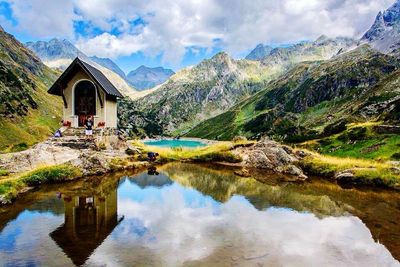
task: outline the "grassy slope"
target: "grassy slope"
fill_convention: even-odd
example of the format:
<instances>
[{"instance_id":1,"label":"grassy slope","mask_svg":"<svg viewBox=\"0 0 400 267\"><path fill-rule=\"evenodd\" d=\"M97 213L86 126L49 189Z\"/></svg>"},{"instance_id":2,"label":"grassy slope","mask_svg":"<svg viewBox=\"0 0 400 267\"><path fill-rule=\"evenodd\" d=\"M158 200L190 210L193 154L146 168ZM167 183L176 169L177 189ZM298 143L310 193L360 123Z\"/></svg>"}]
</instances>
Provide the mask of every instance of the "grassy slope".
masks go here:
<instances>
[{"instance_id":1,"label":"grassy slope","mask_svg":"<svg viewBox=\"0 0 400 267\"><path fill-rule=\"evenodd\" d=\"M400 160L400 135L387 133L377 133L374 127L383 123L379 122L368 122L370 123L348 124L346 131L323 138L303 142L298 146L313 150L323 154L343 158L352 158L376 160L381 161L396 160Z\"/></svg>"},{"instance_id":2,"label":"grassy slope","mask_svg":"<svg viewBox=\"0 0 400 267\"><path fill-rule=\"evenodd\" d=\"M397 76L393 72L399 64L395 58L377 53L364 46L356 50L325 62L315 63L303 63L297 66L277 80L269 84L267 88L235 106L225 113L199 124L190 131L186 136L225 140L231 139L236 135L242 135L252 138L262 134L267 134L276 138L288 141L294 141L302 139L311 139L323 131L326 126L344 119L359 121L371 119L356 114L355 110L362 107L375 96L382 94L381 100L390 97L386 91L385 85L389 84L384 78L392 75Z\"/></svg>"},{"instance_id":3,"label":"grassy slope","mask_svg":"<svg viewBox=\"0 0 400 267\"><path fill-rule=\"evenodd\" d=\"M121 101L119 113L121 126L130 132L132 136L153 135L160 135L165 134L176 135L194 126L197 122L214 116L226 110L237 102L263 88L266 82L277 76L279 72L272 68L266 67L257 62L242 60L234 60L224 53L219 53L212 58L203 61L192 68L186 68L177 73L167 82L150 94L136 101Z\"/></svg>"},{"instance_id":4,"label":"grassy slope","mask_svg":"<svg viewBox=\"0 0 400 267\"><path fill-rule=\"evenodd\" d=\"M47 89L55 79L57 74L42 63L31 51L27 49L11 35L0 30L1 39L0 42L0 59L2 76L0 78L0 119L0 151L5 152L16 151L24 149L31 145L43 140L50 135L58 126L60 119L62 105L60 98L47 94Z\"/></svg>"}]
</instances>

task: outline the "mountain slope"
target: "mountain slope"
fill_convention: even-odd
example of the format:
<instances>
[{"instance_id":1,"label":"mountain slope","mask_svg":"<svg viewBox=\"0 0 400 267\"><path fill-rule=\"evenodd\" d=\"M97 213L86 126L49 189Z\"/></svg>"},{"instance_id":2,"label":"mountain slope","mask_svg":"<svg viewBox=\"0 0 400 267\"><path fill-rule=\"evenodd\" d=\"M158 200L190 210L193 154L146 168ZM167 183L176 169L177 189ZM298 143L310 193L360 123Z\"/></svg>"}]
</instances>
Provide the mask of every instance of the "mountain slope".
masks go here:
<instances>
[{"instance_id":1,"label":"mountain slope","mask_svg":"<svg viewBox=\"0 0 400 267\"><path fill-rule=\"evenodd\" d=\"M119 75L115 70L116 64L109 59L98 58L92 59L87 56L66 39L62 40L54 38L48 42L41 41L35 42L30 42L26 44L28 48L32 50L46 65L52 68L64 70L77 56L93 65L103 72L106 76L120 91L124 95L133 98L135 98L136 91L128 84L124 77L121 77L121 72Z\"/></svg>"},{"instance_id":2,"label":"mountain slope","mask_svg":"<svg viewBox=\"0 0 400 267\"><path fill-rule=\"evenodd\" d=\"M270 54L273 49L272 47L267 45L259 44L245 57L245 59L250 60L260 60L264 58Z\"/></svg>"},{"instance_id":3,"label":"mountain slope","mask_svg":"<svg viewBox=\"0 0 400 267\"><path fill-rule=\"evenodd\" d=\"M57 77L57 73L53 71L43 64L30 50L26 48L11 35L7 33L0 26L0 151L9 150L19 150L42 140L53 133L59 124L62 104L60 98L47 94L47 89Z\"/></svg>"},{"instance_id":4,"label":"mountain slope","mask_svg":"<svg viewBox=\"0 0 400 267\"><path fill-rule=\"evenodd\" d=\"M61 40L61 39L54 38L47 42L46 41L28 42L24 45L34 52L44 63L50 67L56 67L64 69L69 65L67 64L63 65L60 60L67 59L73 59L84 54L79 50L71 43L65 39ZM58 62L62 65L57 65L56 62Z\"/></svg>"},{"instance_id":5,"label":"mountain slope","mask_svg":"<svg viewBox=\"0 0 400 267\"><path fill-rule=\"evenodd\" d=\"M215 139L230 139L237 135L243 135L254 138L260 135L265 134L287 141L296 141L311 138L323 132L326 126L339 123L343 121L362 121L374 119L380 119L380 109L371 107L381 105L386 101L395 101L398 93L388 91L381 97L379 92L386 92L382 88L385 78L396 73L400 63L397 58L382 54L366 46L361 46L355 50L343 54L325 62L307 62L298 65L280 78L273 82L265 89L246 100L236 105L225 113L199 124L186 135L190 136Z\"/></svg>"},{"instance_id":6,"label":"mountain slope","mask_svg":"<svg viewBox=\"0 0 400 267\"><path fill-rule=\"evenodd\" d=\"M139 90L144 90L152 88L163 83L169 79L169 77L176 73L169 69L165 69L161 67L150 68L143 65L132 71L127 75L127 79L131 85L135 88Z\"/></svg>"},{"instance_id":7,"label":"mountain slope","mask_svg":"<svg viewBox=\"0 0 400 267\"><path fill-rule=\"evenodd\" d=\"M96 56L91 56L89 59L94 62L114 72L120 76L122 78L126 80L126 76L123 70L119 68L119 66L109 58L100 58Z\"/></svg>"},{"instance_id":8,"label":"mountain slope","mask_svg":"<svg viewBox=\"0 0 400 267\"><path fill-rule=\"evenodd\" d=\"M357 41L349 38L338 37L333 39L325 36L322 36L313 42L304 42L288 47L279 47L274 49L265 57L259 60L265 65L270 66L275 66L282 69L282 71L289 69L300 62L311 61L327 60L338 54L342 53L356 47Z\"/></svg>"},{"instance_id":9,"label":"mountain slope","mask_svg":"<svg viewBox=\"0 0 400 267\"><path fill-rule=\"evenodd\" d=\"M390 53L397 52L400 48L400 0L397 0L390 8L383 12L379 12L374 23L370 29L365 33L361 40L361 41L365 43L369 43L373 47L378 50L384 53Z\"/></svg>"},{"instance_id":10,"label":"mountain slope","mask_svg":"<svg viewBox=\"0 0 400 267\"><path fill-rule=\"evenodd\" d=\"M133 134L144 135L172 134L186 129L203 120L220 114L239 101L264 87L266 82L272 79L277 73L264 67L258 62L243 60L234 60L225 53L219 53L212 58L201 62L196 66L182 70L173 76L165 83L150 94L136 101L126 101L120 104L120 126Z\"/></svg>"}]
</instances>

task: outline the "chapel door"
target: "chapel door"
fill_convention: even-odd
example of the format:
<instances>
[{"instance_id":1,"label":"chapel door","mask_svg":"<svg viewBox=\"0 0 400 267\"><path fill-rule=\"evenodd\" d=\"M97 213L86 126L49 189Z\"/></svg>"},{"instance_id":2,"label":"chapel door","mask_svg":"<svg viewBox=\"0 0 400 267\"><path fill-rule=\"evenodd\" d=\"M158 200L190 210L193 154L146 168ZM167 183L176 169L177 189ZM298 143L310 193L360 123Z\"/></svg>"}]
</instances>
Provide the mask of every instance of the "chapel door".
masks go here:
<instances>
[{"instance_id":1,"label":"chapel door","mask_svg":"<svg viewBox=\"0 0 400 267\"><path fill-rule=\"evenodd\" d=\"M78 126L80 127L84 126L85 119L89 116L96 116L96 91L95 87L92 82L88 81L81 81L76 85L75 90L75 115L77 115L79 121Z\"/></svg>"}]
</instances>

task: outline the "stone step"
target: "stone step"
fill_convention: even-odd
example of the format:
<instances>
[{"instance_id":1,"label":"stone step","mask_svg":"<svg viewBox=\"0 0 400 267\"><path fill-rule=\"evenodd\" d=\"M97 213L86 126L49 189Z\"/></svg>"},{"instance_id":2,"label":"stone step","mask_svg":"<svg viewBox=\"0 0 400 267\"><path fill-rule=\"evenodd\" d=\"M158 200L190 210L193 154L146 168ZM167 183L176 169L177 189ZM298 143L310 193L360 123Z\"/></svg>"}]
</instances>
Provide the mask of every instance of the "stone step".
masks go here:
<instances>
[{"instance_id":1,"label":"stone step","mask_svg":"<svg viewBox=\"0 0 400 267\"><path fill-rule=\"evenodd\" d=\"M68 147L74 149L95 149L97 148L94 140L92 139L87 139L81 138L71 137L67 136L69 137L54 138L50 139L49 142L50 143L54 145L59 146Z\"/></svg>"}]
</instances>

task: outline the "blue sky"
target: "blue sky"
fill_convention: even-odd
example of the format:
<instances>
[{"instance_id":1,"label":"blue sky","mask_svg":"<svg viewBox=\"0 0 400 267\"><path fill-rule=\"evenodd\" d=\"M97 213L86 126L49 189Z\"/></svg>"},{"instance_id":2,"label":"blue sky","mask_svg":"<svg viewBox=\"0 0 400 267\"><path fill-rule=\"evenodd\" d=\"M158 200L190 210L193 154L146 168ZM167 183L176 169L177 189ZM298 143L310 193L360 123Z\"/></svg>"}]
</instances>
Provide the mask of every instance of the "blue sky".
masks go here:
<instances>
[{"instance_id":1,"label":"blue sky","mask_svg":"<svg viewBox=\"0 0 400 267\"><path fill-rule=\"evenodd\" d=\"M259 43L271 44L294 43L303 40L313 40L324 34L333 37L340 36L359 37L371 26L377 13L393 4L394 0L267 0L256 0L252 1L236 0L91 0L0 0L0 25L22 42L41 40L48 40L55 37L68 39L89 56L93 55L112 58L123 70L127 72L141 65L153 67L162 66L177 70L186 66L195 64L206 58L209 58L219 51L225 51L236 58L242 58Z\"/></svg>"}]
</instances>

